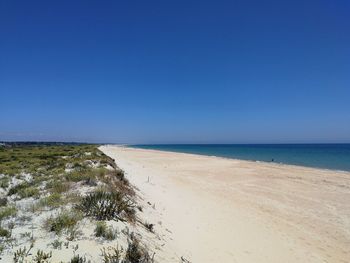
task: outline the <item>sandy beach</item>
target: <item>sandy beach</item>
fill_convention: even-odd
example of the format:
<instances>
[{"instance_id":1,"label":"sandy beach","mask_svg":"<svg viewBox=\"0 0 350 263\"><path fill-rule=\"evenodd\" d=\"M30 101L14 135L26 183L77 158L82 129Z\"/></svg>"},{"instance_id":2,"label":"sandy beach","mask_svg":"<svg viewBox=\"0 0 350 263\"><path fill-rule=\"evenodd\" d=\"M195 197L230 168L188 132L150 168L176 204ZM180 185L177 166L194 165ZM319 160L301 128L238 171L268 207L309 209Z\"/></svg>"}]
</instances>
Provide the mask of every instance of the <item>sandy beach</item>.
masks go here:
<instances>
[{"instance_id":1,"label":"sandy beach","mask_svg":"<svg viewBox=\"0 0 350 263\"><path fill-rule=\"evenodd\" d=\"M286 165L253 162L197 155L130 148L115 146L103 146L99 148L115 160L118 166L124 170L128 179L139 189L139 194L146 206L144 211L150 223L155 223L154 229L159 239L156 257L159 262L187 262L255 262L350 262L350 173Z\"/></svg>"}]
</instances>

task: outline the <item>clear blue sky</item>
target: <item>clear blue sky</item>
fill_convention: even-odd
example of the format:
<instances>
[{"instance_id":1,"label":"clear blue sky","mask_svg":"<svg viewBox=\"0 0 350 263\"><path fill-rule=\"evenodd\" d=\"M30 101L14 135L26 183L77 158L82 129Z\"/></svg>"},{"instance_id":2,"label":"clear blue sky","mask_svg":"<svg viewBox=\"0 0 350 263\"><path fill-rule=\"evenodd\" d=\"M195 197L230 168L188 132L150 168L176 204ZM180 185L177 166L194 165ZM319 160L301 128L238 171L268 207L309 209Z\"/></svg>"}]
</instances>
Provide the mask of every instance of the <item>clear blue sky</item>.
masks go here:
<instances>
[{"instance_id":1,"label":"clear blue sky","mask_svg":"<svg viewBox=\"0 0 350 263\"><path fill-rule=\"evenodd\" d=\"M75 1L30 1L0 0L0 140L42 140L147 143L221 143L350 142L350 4L349 0L237 1Z\"/></svg>"}]
</instances>

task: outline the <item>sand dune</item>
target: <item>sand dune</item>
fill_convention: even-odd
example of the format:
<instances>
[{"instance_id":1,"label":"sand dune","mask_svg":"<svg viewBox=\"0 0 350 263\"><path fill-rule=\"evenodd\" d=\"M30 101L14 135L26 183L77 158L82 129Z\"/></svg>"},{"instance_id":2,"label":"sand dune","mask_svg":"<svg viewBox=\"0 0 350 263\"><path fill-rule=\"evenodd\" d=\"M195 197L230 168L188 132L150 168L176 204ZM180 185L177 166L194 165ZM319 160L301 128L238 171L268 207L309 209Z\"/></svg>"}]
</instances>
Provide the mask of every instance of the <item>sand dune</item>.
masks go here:
<instances>
[{"instance_id":1,"label":"sand dune","mask_svg":"<svg viewBox=\"0 0 350 263\"><path fill-rule=\"evenodd\" d=\"M101 150L116 160L117 165L124 169L129 180L138 188L143 199L151 204L145 210L150 222L155 224L155 230L162 242L156 253L159 262L179 262L181 257L192 262L350 262L350 173L332 171L286 165L253 162L187 154L128 148L113 146L102 146Z\"/></svg>"}]
</instances>

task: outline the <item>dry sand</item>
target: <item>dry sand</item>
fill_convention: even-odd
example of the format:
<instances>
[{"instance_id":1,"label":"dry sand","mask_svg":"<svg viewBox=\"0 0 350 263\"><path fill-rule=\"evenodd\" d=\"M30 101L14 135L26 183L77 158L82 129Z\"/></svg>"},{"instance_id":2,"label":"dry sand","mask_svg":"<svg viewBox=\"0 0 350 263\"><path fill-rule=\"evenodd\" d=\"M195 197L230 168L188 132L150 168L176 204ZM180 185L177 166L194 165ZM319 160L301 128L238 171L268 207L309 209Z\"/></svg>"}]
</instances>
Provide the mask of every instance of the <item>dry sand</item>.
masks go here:
<instances>
[{"instance_id":1,"label":"dry sand","mask_svg":"<svg viewBox=\"0 0 350 263\"><path fill-rule=\"evenodd\" d=\"M159 236L160 248L155 254L160 262L181 262L181 257L192 262L221 262L279 262L350 262L350 173L284 165L254 162L188 154L129 148L114 146L104 146L100 149L115 160L118 166L122 168L131 182L138 188L145 203L149 202L144 211L150 223L155 223L155 231Z\"/></svg>"}]
</instances>

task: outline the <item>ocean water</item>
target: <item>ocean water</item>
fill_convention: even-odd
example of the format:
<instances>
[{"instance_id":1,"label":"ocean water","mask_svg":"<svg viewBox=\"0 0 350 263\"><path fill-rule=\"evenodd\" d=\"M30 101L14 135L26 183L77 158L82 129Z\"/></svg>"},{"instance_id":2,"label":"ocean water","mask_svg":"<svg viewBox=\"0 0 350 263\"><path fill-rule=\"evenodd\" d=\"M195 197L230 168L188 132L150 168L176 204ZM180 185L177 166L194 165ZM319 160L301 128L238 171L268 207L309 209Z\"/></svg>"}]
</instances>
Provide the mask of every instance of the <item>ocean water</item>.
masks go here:
<instances>
[{"instance_id":1,"label":"ocean water","mask_svg":"<svg viewBox=\"0 0 350 263\"><path fill-rule=\"evenodd\" d=\"M239 159L257 161L274 162L279 163L321 168L336 170L350 171L350 144L249 144L195 144L169 144L167 145L163 144L161 145L129 145L132 147L168 151L188 153Z\"/></svg>"}]
</instances>

